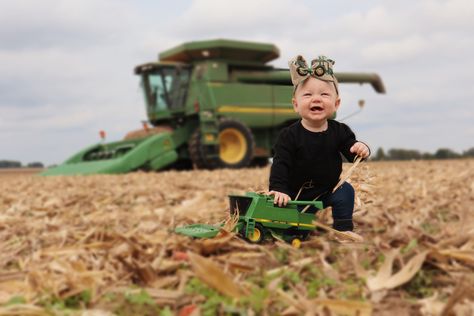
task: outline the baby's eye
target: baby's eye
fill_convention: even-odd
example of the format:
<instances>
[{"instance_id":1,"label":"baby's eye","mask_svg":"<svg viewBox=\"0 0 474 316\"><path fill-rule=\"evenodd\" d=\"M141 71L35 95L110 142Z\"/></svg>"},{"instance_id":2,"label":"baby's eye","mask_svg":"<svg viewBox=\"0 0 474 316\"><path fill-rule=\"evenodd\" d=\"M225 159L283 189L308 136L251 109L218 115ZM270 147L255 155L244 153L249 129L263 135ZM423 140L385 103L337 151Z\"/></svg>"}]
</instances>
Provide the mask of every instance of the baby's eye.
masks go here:
<instances>
[{"instance_id":1,"label":"baby's eye","mask_svg":"<svg viewBox=\"0 0 474 316\"><path fill-rule=\"evenodd\" d=\"M304 93L303 96L307 96L305 97L310 96L311 96L311 93Z\"/></svg>"},{"instance_id":2,"label":"baby's eye","mask_svg":"<svg viewBox=\"0 0 474 316\"><path fill-rule=\"evenodd\" d=\"M328 96L331 94L324 92L320 94L323 96Z\"/></svg>"}]
</instances>

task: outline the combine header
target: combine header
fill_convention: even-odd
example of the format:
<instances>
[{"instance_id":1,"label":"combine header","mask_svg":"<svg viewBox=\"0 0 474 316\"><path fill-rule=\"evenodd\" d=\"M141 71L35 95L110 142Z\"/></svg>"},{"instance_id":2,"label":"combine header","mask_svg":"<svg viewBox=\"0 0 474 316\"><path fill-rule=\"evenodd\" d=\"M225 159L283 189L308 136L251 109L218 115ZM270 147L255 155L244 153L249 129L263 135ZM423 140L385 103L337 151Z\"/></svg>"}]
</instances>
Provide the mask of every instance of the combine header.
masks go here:
<instances>
[{"instance_id":1,"label":"combine header","mask_svg":"<svg viewBox=\"0 0 474 316\"><path fill-rule=\"evenodd\" d=\"M122 141L96 144L82 150L60 165L44 171L42 175L59 175L113 173L124 173L136 170L160 170L164 168L239 168L254 165L264 165L272 155L271 148L280 130L298 119L291 105L292 86L288 69L276 69L266 63L279 57L279 49L271 44L226 40L212 40L186 43L161 53L158 61L137 66L134 71L141 79L148 119L150 126L130 133ZM384 94L385 90L379 75L371 73L335 73L340 83L370 83L377 92Z\"/></svg>"}]
</instances>

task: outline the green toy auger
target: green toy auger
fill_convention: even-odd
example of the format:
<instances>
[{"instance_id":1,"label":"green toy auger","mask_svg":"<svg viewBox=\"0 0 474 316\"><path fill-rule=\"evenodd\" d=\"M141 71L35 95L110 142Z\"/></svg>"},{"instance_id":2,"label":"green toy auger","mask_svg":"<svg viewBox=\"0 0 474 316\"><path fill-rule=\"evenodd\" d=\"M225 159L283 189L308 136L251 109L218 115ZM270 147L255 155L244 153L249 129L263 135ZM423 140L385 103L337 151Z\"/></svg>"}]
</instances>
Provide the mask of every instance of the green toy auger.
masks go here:
<instances>
[{"instance_id":1,"label":"green toy auger","mask_svg":"<svg viewBox=\"0 0 474 316\"><path fill-rule=\"evenodd\" d=\"M229 195L231 216L240 215L234 230L251 243L260 243L267 237L273 236L282 239L298 248L302 240L306 239L310 232L315 230L316 226L312 223L316 216L311 213L305 213L298 210L298 206L312 205L318 209L323 209L323 203L320 201L291 201L284 207L279 207L274 204L273 197L252 192L248 192L244 195ZM216 236L221 228L206 224L193 224L176 228L174 232L196 238L211 238Z\"/></svg>"}]
</instances>

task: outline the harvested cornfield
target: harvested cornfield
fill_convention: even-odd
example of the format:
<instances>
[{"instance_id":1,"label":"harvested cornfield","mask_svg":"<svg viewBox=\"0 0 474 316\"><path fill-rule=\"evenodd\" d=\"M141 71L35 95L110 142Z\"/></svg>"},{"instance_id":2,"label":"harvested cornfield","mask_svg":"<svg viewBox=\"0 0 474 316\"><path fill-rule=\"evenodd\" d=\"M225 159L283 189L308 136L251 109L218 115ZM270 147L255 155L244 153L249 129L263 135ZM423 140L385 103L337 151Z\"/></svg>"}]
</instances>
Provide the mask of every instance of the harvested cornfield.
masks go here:
<instances>
[{"instance_id":1,"label":"harvested cornfield","mask_svg":"<svg viewBox=\"0 0 474 316\"><path fill-rule=\"evenodd\" d=\"M455 160L451 161L361 163L349 179L357 191L355 216L356 230L365 240L352 241L323 229L316 231L298 250L281 241L267 242L261 245L249 244L233 233L223 231L215 239L192 239L172 233L176 226L192 223L221 223L228 218L227 194L251 191L264 191L267 187L269 168L236 170L145 173L68 177L42 177L31 175L0 177L0 315L174 315L213 315L217 314L250 315L474 315L474 160ZM331 218L327 209L317 216L319 222L330 226Z\"/></svg>"}]
</instances>

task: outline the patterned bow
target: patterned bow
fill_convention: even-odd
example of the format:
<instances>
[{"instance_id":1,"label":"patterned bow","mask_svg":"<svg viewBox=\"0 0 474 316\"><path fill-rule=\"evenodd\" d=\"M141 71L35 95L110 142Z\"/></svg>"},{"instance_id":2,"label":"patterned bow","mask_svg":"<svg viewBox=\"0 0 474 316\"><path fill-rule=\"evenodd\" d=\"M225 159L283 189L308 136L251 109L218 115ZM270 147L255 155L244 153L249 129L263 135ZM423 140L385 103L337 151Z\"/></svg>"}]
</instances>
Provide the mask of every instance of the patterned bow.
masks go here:
<instances>
[{"instance_id":1,"label":"patterned bow","mask_svg":"<svg viewBox=\"0 0 474 316\"><path fill-rule=\"evenodd\" d=\"M333 82L336 88L338 93L337 80L331 67L336 63L334 61L324 56L318 56L318 58L311 61L311 67L308 67L305 59L300 55L296 56L296 57L289 61L290 73L292 82L295 87L299 84L305 80L310 76L314 77L321 80Z\"/></svg>"}]
</instances>

